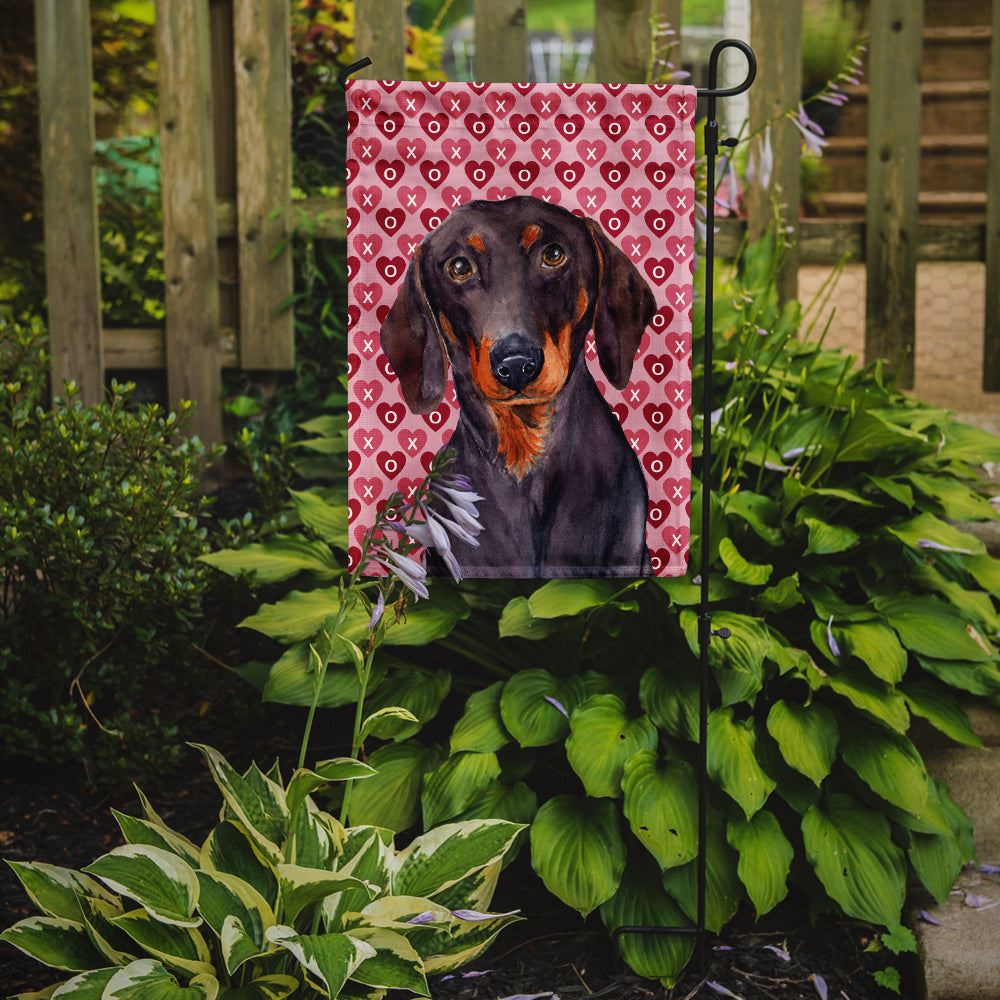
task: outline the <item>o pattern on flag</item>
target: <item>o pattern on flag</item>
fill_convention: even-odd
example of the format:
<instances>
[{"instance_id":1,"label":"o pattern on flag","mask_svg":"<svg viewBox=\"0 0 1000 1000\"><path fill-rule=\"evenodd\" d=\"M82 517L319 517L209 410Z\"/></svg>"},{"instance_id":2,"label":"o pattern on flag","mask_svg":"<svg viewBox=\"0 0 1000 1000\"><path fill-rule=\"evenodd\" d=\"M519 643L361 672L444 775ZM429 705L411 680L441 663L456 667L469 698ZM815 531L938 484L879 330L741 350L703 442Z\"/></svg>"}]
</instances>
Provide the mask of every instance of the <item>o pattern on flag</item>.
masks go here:
<instances>
[{"instance_id":1,"label":"o pattern on flag","mask_svg":"<svg viewBox=\"0 0 1000 1000\"><path fill-rule=\"evenodd\" d=\"M691 455L691 330L696 90L664 85L417 83L353 80L348 82L349 492L351 564L356 566L363 534L394 490L408 497L446 443L456 450L456 469L482 497L480 549L454 546L466 577L678 576L687 570Z\"/></svg>"}]
</instances>

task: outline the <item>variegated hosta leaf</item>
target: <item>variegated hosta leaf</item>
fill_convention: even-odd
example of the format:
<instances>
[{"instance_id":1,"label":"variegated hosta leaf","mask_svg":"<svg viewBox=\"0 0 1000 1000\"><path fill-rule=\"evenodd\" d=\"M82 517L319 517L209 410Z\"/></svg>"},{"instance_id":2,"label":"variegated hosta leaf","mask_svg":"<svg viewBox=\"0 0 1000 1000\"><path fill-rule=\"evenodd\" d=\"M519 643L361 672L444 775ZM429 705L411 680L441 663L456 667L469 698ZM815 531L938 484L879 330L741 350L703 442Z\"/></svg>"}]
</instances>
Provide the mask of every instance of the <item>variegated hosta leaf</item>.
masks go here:
<instances>
[{"instance_id":1,"label":"variegated hosta leaf","mask_svg":"<svg viewBox=\"0 0 1000 1000\"><path fill-rule=\"evenodd\" d=\"M118 971L109 981L102 996L102 1000L216 1000L219 994L219 984L213 975L197 976L185 987L180 986L174 976L158 962L150 959L141 959Z\"/></svg>"},{"instance_id":2,"label":"variegated hosta leaf","mask_svg":"<svg viewBox=\"0 0 1000 1000\"><path fill-rule=\"evenodd\" d=\"M105 958L105 964L122 966L139 957L139 951L134 942L116 926L113 921L124 912L120 902L110 903L103 899L87 896L80 899L85 924L92 942Z\"/></svg>"},{"instance_id":3,"label":"variegated hosta leaf","mask_svg":"<svg viewBox=\"0 0 1000 1000\"><path fill-rule=\"evenodd\" d=\"M198 847L187 838L163 825L129 816L113 809L111 810L127 842L131 844L142 844L159 848L173 853L193 867L197 866L200 852Z\"/></svg>"},{"instance_id":4,"label":"variegated hosta leaf","mask_svg":"<svg viewBox=\"0 0 1000 1000\"><path fill-rule=\"evenodd\" d=\"M756 735L753 718L738 722L733 717L733 709L729 707L711 711L708 721L707 767L710 778L739 804L748 818L761 808L777 784L760 766L756 754Z\"/></svg>"},{"instance_id":5,"label":"variegated hosta leaf","mask_svg":"<svg viewBox=\"0 0 1000 1000\"><path fill-rule=\"evenodd\" d=\"M551 798L540 808L531 828L532 866L552 893L585 916L612 896L617 890L626 863L626 847L622 837L615 803L605 799L581 799L568 794Z\"/></svg>"},{"instance_id":6,"label":"variegated hosta leaf","mask_svg":"<svg viewBox=\"0 0 1000 1000\"><path fill-rule=\"evenodd\" d=\"M463 917L469 911L455 910L451 912L454 919L449 932L441 932L437 943L424 958L424 969L427 974L440 974L452 971L468 964L480 956L490 945L503 928L522 918L515 912L500 914L477 914L474 920Z\"/></svg>"},{"instance_id":7,"label":"variegated hosta leaf","mask_svg":"<svg viewBox=\"0 0 1000 1000\"><path fill-rule=\"evenodd\" d=\"M501 769L495 753L462 752L449 756L437 769L426 776L421 798L424 826L433 827L447 820L452 820L477 800L500 775Z\"/></svg>"},{"instance_id":8,"label":"variegated hosta leaf","mask_svg":"<svg viewBox=\"0 0 1000 1000\"><path fill-rule=\"evenodd\" d=\"M691 767L686 763L675 760L662 761L654 751L642 751L632 756L625 764L622 785L624 793L624 813L636 837L656 860L662 870L688 863L698 852L697 782Z\"/></svg>"},{"instance_id":9,"label":"variegated hosta leaf","mask_svg":"<svg viewBox=\"0 0 1000 1000\"><path fill-rule=\"evenodd\" d=\"M227 920L238 921L240 934L235 934L236 928L230 929L229 940L248 938L254 949L253 954L258 954L266 949L264 931L275 923L275 915L270 905L250 884L226 873L198 871L200 894L198 908L207 923L221 940ZM234 954L232 947L225 949L228 973L233 974L238 966L252 955L245 955L246 949L242 943L239 947L240 959L233 964L229 961Z\"/></svg>"},{"instance_id":10,"label":"variegated hosta leaf","mask_svg":"<svg viewBox=\"0 0 1000 1000\"><path fill-rule=\"evenodd\" d=\"M454 726L450 743L450 749L452 754L462 751L495 752L510 742L511 738L503 724L500 707L500 696L504 685L502 681L498 681L468 697L463 715Z\"/></svg>"},{"instance_id":11,"label":"variegated hosta leaf","mask_svg":"<svg viewBox=\"0 0 1000 1000\"><path fill-rule=\"evenodd\" d=\"M420 956L404 935L389 929L369 926L360 926L350 932L352 938L365 942L375 949L375 955L363 961L351 975L352 980L372 987L407 990L420 996L430 996L422 960Z\"/></svg>"},{"instance_id":12,"label":"variegated hosta leaf","mask_svg":"<svg viewBox=\"0 0 1000 1000\"><path fill-rule=\"evenodd\" d=\"M827 892L849 916L883 925L893 925L899 922L905 891L905 866L901 849L893 843L889 823L883 815L845 794L833 794L821 803L810 808L803 819L802 828L806 855Z\"/></svg>"},{"instance_id":13,"label":"variegated hosta leaf","mask_svg":"<svg viewBox=\"0 0 1000 1000\"><path fill-rule=\"evenodd\" d=\"M300 985L300 980L288 975L275 974L258 977L249 983L238 987L222 988L216 1000L283 1000L293 995Z\"/></svg>"},{"instance_id":14,"label":"variegated hosta leaf","mask_svg":"<svg viewBox=\"0 0 1000 1000\"><path fill-rule=\"evenodd\" d=\"M570 765L581 780L588 795L596 797L619 798L622 793L621 788L623 768L628 758L638 751L655 749L658 741L658 731L650 718L644 715L634 719L628 718L623 700L614 695L593 695L574 710L570 720L571 733L566 742L566 753Z\"/></svg>"},{"instance_id":15,"label":"variegated hosta leaf","mask_svg":"<svg viewBox=\"0 0 1000 1000\"><path fill-rule=\"evenodd\" d=\"M198 880L192 867L171 851L142 844L128 844L114 849L83 870L100 878L111 890L136 901L154 918L164 923L185 927L196 927L202 921L195 913L199 892Z\"/></svg>"},{"instance_id":16,"label":"variegated hosta leaf","mask_svg":"<svg viewBox=\"0 0 1000 1000\"><path fill-rule=\"evenodd\" d=\"M74 972L97 968L106 964L104 959L95 949L82 923L63 918L40 916L34 916L20 921L0 933L0 941L5 941L42 963L51 967Z\"/></svg>"},{"instance_id":17,"label":"variegated hosta leaf","mask_svg":"<svg viewBox=\"0 0 1000 1000\"><path fill-rule=\"evenodd\" d=\"M213 972L210 952L202 935L194 929L160 922L149 915L145 910L138 909L114 918L111 922L123 931L148 953L161 960L168 967L182 970L189 975L209 974Z\"/></svg>"},{"instance_id":18,"label":"variegated hosta leaf","mask_svg":"<svg viewBox=\"0 0 1000 1000\"><path fill-rule=\"evenodd\" d=\"M392 851L391 832L372 827L353 827L348 830L337 868L343 875L350 875L360 880L367 888L347 889L324 899L322 905L324 925L327 930L342 930L342 916L348 912L359 912L370 903L371 892L382 892L388 889Z\"/></svg>"},{"instance_id":19,"label":"variegated hosta leaf","mask_svg":"<svg viewBox=\"0 0 1000 1000\"><path fill-rule=\"evenodd\" d=\"M365 942L342 933L333 933L318 935L298 935L290 926L276 925L266 932L270 942L289 951L312 980L319 983L331 997L337 996L347 980L364 961L375 956L375 949Z\"/></svg>"},{"instance_id":20,"label":"variegated hosta leaf","mask_svg":"<svg viewBox=\"0 0 1000 1000\"><path fill-rule=\"evenodd\" d=\"M445 824L418 837L394 858L391 880L392 893L433 898L462 879L501 860L512 845L522 826L501 820L484 820Z\"/></svg>"},{"instance_id":21,"label":"variegated hosta leaf","mask_svg":"<svg viewBox=\"0 0 1000 1000\"><path fill-rule=\"evenodd\" d=\"M294 816L288 842L285 846L285 855L288 862L311 868L328 869L336 867L336 860L341 850L345 834L342 826L334 817L317 809L311 799L307 799L303 807L298 809Z\"/></svg>"},{"instance_id":22,"label":"variegated hosta leaf","mask_svg":"<svg viewBox=\"0 0 1000 1000\"><path fill-rule=\"evenodd\" d=\"M436 716L451 687L451 673L444 670L430 670L411 667L404 667L391 672L385 680L375 688L366 701L366 707L373 712L386 709L405 709L413 718L384 716L380 718L377 731L379 738L400 741L414 736L422 726ZM393 626L387 634L391 636L398 626Z\"/></svg>"},{"instance_id":23,"label":"variegated hosta leaf","mask_svg":"<svg viewBox=\"0 0 1000 1000\"><path fill-rule=\"evenodd\" d=\"M693 924L663 888L655 864L638 856L630 859L618 890L600 909L601 918L608 931L612 933L620 927L688 927ZM694 946L694 936L690 934L626 934L619 937L619 950L622 957L635 972L642 976L659 981L671 987L690 959Z\"/></svg>"},{"instance_id":24,"label":"variegated hosta leaf","mask_svg":"<svg viewBox=\"0 0 1000 1000\"><path fill-rule=\"evenodd\" d=\"M737 872L759 917L768 912L788 894L787 879L795 850L783 833L775 816L766 810L761 810L750 819L736 817L729 822L727 830L728 843L740 853Z\"/></svg>"},{"instance_id":25,"label":"variegated hosta leaf","mask_svg":"<svg viewBox=\"0 0 1000 1000\"><path fill-rule=\"evenodd\" d=\"M548 745L564 738L569 731L569 716L585 695L580 677L561 679L542 669L529 669L517 673L505 683L500 700L501 715L504 726L523 747Z\"/></svg>"},{"instance_id":26,"label":"variegated hosta leaf","mask_svg":"<svg viewBox=\"0 0 1000 1000\"><path fill-rule=\"evenodd\" d=\"M211 747L195 744L207 759L216 783L228 807L234 815L246 828L267 858L273 863L277 863L281 855L279 846L285 837L289 818L283 788L258 772L248 772L248 776L241 776L228 763L223 756Z\"/></svg>"},{"instance_id":27,"label":"variegated hosta leaf","mask_svg":"<svg viewBox=\"0 0 1000 1000\"><path fill-rule=\"evenodd\" d=\"M49 916L79 921L83 916L79 900L80 896L89 896L113 903L117 900L96 879L75 870L38 862L8 861L9 865L36 907Z\"/></svg>"},{"instance_id":28,"label":"variegated hosta leaf","mask_svg":"<svg viewBox=\"0 0 1000 1000\"><path fill-rule=\"evenodd\" d=\"M20 994L10 1000L40 1000L44 997L51 997L57 1000L101 1000L106 986L119 970L117 966L87 971L73 977L60 985L52 992L52 987L42 993Z\"/></svg>"},{"instance_id":29,"label":"variegated hosta leaf","mask_svg":"<svg viewBox=\"0 0 1000 1000\"><path fill-rule=\"evenodd\" d=\"M273 907L277 906L278 890L277 876L273 866L250 836L243 825L232 821L224 821L215 827L201 848L200 869L207 871L217 871L234 876L251 885Z\"/></svg>"},{"instance_id":30,"label":"variegated hosta leaf","mask_svg":"<svg viewBox=\"0 0 1000 1000\"><path fill-rule=\"evenodd\" d=\"M313 770L303 768L296 770L289 782L285 795L286 806L289 813L294 815L307 797L320 788L334 781L352 780L373 777L377 772L373 767L353 758L335 758L317 764Z\"/></svg>"},{"instance_id":31,"label":"variegated hosta leaf","mask_svg":"<svg viewBox=\"0 0 1000 1000\"><path fill-rule=\"evenodd\" d=\"M829 773L835 759L839 736L839 731L833 712L826 706L815 701L806 706L778 699L773 705L768 715L767 726L768 731L778 744L783 758L793 768L808 777L818 786Z\"/></svg>"},{"instance_id":32,"label":"variegated hosta leaf","mask_svg":"<svg viewBox=\"0 0 1000 1000\"><path fill-rule=\"evenodd\" d=\"M279 864L277 868L279 879L282 909L285 918L293 922L304 908L329 896L347 889L360 889L369 893L369 897L374 896L374 890L370 890L360 879L335 871L326 871L293 865Z\"/></svg>"}]
</instances>

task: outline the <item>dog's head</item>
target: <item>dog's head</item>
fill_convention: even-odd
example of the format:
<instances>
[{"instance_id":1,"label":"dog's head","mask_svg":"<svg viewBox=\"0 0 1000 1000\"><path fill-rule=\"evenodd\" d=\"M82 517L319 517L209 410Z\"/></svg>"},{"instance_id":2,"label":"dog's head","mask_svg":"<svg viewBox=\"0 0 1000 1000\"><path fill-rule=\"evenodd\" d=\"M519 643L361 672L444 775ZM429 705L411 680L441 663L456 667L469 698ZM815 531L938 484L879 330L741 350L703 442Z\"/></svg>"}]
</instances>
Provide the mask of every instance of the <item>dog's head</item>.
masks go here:
<instances>
[{"instance_id":1,"label":"dog's head","mask_svg":"<svg viewBox=\"0 0 1000 1000\"><path fill-rule=\"evenodd\" d=\"M530 196L496 202L474 201L460 206L420 243L410 260L404 282L380 331L381 345L398 377L405 401L415 413L432 412L443 399L449 358L459 381L472 381L489 404L503 406L548 402L558 396L581 352L587 332L593 328L600 365L611 384L620 389L627 384L642 334L655 312L655 301L647 283L622 251L607 238L597 223Z\"/></svg>"}]
</instances>

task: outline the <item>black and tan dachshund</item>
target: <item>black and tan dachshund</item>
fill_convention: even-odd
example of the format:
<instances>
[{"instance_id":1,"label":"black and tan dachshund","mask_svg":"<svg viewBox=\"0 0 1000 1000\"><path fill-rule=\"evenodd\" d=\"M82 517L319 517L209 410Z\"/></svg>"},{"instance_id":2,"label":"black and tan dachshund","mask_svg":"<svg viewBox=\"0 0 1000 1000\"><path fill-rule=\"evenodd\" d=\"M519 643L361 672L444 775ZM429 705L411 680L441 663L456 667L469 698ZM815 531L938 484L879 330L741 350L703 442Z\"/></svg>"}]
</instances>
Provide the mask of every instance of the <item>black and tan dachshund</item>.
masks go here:
<instances>
[{"instance_id":1,"label":"black and tan dachshund","mask_svg":"<svg viewBox=\"0 0 1000 1000\"><path fill-rule=\"evenodd\" d=\"M398 378L406 404L416 413L431 413L442 401L450 361L461 417L447 446L455 451L454 471L465 474L481 497L479 548L458 541L453 550L464 574L482 577L649 576L652 567L645 539L649 500L643 471L618 422L590 374L583 354L586 335L593 329L600 366L614 388L626 387L640 340L656 309L653 294L637 269L593 221L527 195L502 201L473 201L457 208L415 248L402 286L382 326L380 343ZM431 558L429 571L440 574L443 568Z\"/></svg>"}]
</instances>

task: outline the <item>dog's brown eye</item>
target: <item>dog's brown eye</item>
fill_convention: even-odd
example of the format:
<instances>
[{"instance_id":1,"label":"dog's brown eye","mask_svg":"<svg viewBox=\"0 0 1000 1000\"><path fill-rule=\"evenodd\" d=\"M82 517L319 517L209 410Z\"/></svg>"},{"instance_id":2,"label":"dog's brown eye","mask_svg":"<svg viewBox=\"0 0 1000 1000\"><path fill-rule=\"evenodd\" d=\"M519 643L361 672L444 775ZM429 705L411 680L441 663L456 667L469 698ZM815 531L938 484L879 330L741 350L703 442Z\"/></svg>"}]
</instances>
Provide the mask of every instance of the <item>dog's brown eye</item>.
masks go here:
<instances>
[{"instance_id":1,"label":"dog's brown eye","mask_svg":"<svg viewBox=\"0 0 1000 1000\"><path fill-rule=\"evenodd\" d=\"M552 243L544 247L541 253L541 259L543 267L556 268L562 266L566 259L566 254L564 249L560 244Z\"/></svg>"},{"instance_id":2,"label":"dog's brown eye","mask_svg":"<svg viewBox=\"0 0 1000 1000\"><path fill-rule=\"evenodd\" d=\"M475 267L468 259L462 256L451 258L445 265L446 273L451 280L457 283L462 283L469 279L475 272Z\"/></svg>"}]
</instances>

